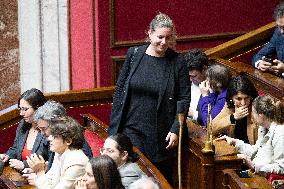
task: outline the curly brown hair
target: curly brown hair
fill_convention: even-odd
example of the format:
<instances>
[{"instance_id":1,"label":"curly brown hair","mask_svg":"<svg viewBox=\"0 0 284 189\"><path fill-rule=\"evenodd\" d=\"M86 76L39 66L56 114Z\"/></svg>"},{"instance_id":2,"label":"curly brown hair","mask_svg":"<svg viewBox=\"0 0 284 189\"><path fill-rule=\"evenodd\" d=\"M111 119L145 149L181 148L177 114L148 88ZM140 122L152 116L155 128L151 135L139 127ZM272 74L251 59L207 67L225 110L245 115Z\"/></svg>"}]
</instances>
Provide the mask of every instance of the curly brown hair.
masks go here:
<instances>
[{"instance_id":1,"label":"curly brown hair","mask_svg":"<svg viewBox=\"0 0 284 189\"><path fill-rule=\"evenodd\" d=\"M65 141L71 140L71 144L70 144L69 148L77 149L81 149L83 148L84 138L83 132L81 127L79 123L74 119L68 116L63 116L65 117L61 117L54 119L52 119L49 126L51 135L55 137L60 137Z\"/></svg>"}]
</instances>

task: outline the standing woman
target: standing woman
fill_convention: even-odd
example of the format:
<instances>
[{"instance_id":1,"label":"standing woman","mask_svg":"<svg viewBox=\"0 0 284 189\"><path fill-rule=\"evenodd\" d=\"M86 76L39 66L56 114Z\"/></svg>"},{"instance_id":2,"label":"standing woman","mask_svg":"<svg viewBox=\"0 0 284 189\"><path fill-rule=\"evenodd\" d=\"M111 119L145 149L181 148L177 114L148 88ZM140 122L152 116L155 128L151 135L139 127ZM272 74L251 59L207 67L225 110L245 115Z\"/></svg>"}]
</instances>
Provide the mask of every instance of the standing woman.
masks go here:
<instances>
[{"instance_id":1,"label":"standing woman","mask_svg":"<svg viewBox=\"0 0 284 189\"><path fill-rule=\"evenodd\" d=\"M169 48L175 38L175 28L172 20L165 14L159 13L151 22L148 30L149 44L137 47L133 47L128 50L126 58L116 85L116 90L114 96L110 123L109 134L113 135L117 133L122 133L128 136L131 140L134 146L138 147L163 174L170 182L171 177L174 154L171 150L177 146L178 142L178 125L177 112L183 112L186 116L190 101L190 84L186 65L182 57L177 53Z\"/></svg>"},{"instance_id":2,"label":"standing woman","mask_svg":"<svg viewBox=\"0 0 284 189\"><path fill-rule=\"evenodd\" d=\"M9 148L9 150L4 154L0 154L0 159L7 163L8 159L11 167L16 169L21 170L29 166L26 161L26 156L30 156L33 153L40 154L47 160L48 146L46 139L42 136L37 128L37 126L33 119L34 112L41 106L46 102L46 98L40 90L33 88L32 89L25 91L20 97L18 101L18 106L20 114L23 118L20 122L18 126L16 131L16 135L13 146Z\"/></svg>"}]
</instances>

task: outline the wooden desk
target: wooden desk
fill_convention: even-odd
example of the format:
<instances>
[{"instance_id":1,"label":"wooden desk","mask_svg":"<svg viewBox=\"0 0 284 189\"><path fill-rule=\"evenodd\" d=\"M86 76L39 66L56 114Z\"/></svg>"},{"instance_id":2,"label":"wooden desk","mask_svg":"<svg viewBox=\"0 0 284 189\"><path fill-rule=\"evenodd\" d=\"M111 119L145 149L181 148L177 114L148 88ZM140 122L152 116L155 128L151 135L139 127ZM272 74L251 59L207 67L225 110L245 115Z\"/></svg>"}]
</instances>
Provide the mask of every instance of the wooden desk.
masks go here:
<instances>
[{"instance_id":1,"label":"wooden desk","mask_svg":"<svg viewBox=\"0 0 284 189\"><path fill-rule=\"evenodd\" d=\"M254 174L251 178L240 178L236 172L237 171L241 170L241 166L242 160L237 157L235 148L229 145L224 141L219 141L214 143L215 147L215 153L207 154L202 152L202 148L204 147L204 143L206 134L206 129L204 129L192 122L187 120L187 125L188 127L190 140L189 140L187 150L187 154L183 161L187 166L188 173L182 178L187 181L186 188L195 189L220 189L224 188L237 189L257 189L271 189L272 187L265 178Z\"/></svg>"},{"instance_id":2,"label":"wooden desk","mask_svg":"<svg viewBox=\"0 0 284 189\"><path fill-rule=\"evenodd\" d=\"M235 170L227 169L225 170L223 170L224 175L223 186L224 188L239 189L271 189L273 188L271 184L263 177L256 175L251 175L251 178L240 178L236 172Z\"/></svg>"},{"instance_id":3,"label":"wooden desk","mask_svg":"<svg viewBox=\"0 0 284 189\"><path fill-rule=\"evenodd\" d=\"M35 189L36 187L29 185L28 184L21 187L16 187L12 182L12 180L24 180L23 176L22 178L20 174L15 170L8 166L5 166L3 173L0 177L0 188L7 189L19 189L17 188L26 189Z\"/></svg>"},{"instance_id":4,"label":"wooden desk","mask_svg":"<svg viewBox=\"0 0 284 189\"><path fill-rule=\"evenodd\" d=\"M190 141L189 139L188 144L183 146L184 150L182 157L183 157L182 162L187 167L186 172L183 173L183 181L186 182L182 185L187 187L185 188L198 189L218 189L222 188L222 182L224 174L221 172L225 169L233 169L240 170L241 166L242 160L237 157L231 147L226 143L218 144L218 150L214 153L203 153L202 151L204 144L206 133L206 129L204 129L190 121L187 121L187 126L188 126Z\"/></svg>"}]
</instances>

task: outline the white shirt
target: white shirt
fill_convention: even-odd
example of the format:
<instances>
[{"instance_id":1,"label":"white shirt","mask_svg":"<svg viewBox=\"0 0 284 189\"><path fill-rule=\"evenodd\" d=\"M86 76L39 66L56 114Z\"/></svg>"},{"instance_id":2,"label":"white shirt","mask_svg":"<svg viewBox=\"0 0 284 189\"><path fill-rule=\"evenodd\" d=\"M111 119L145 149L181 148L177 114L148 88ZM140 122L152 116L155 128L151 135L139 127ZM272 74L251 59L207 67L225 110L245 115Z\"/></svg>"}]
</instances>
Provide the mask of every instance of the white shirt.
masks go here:
<instances>
[{"instance_id":1,"label":"white shirt","mask_svg":"<svg viewBox=\"0 0 284 189\"><path fill-rule=\"evenodd\" d=\"M193 82L191 85L191 100L190 104L189 111L192 111L193 113L193 117L190 119L195 120L197 120L198 116L198 113L197 108L199 100L201 95L201 91L198 85L195 85Z\"/></svg>"},{"instance_id":2,"label":"white shirt","mask_svg":"<svg viewBox=\"0 0 284 189\"><path fill-rule=\"evenodd\" d=\"M259 128L258 135L259 137L255 145L247 144L240 140L237 140L235 147L239 150L240 153L247 155L251 157L252 161L255 165L255 171L258 172L275 173L280 174L284 174L284 125L278 125L273 122L269 128L268 132L262 127Z\"/></svg>"}]
</instances>

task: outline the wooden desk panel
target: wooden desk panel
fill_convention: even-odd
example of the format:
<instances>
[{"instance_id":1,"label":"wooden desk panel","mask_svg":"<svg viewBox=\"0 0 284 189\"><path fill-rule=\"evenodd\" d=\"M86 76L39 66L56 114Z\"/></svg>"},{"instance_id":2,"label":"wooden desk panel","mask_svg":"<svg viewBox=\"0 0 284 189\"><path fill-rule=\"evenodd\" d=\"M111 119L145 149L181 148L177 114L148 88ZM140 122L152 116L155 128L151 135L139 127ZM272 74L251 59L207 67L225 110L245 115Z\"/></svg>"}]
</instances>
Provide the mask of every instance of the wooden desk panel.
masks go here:
<instances>
[{"instance_id":1,"label":"wooden desk panel","mask_svg":"<svg viewBox=\"0 0 284 189\"><path fill-rule=\"evenodd\" d=\"M20 174L20 173L8 166L5 166L3 173L0 177L0 188L7 189L35 189L36 187L29 185L28 184L21 187L16 187L12 182L12 180L24 180L23 176L22 178Z\"/></svg>"},{"instance_id":2,"label":"wooden desk panel","mask_svg":"<svg viewBox=\"0 0 284 189\"><path fill-rule=\"evenodd\" d=\"M188 149L188 159L184 159L182 162L188 164L188 173L183 177L187 182L186 188L195 189L214 189L214 188L218 189L222 188L223 173L221 172L225 169L239 169L242 162L242 160L237 157L231 147L226 143L222 143L218 145L219 150L214 153L203 153L202 151L206 135L206 129L202 128L191 121L187 121L188 130L190 139L187 146L183 147Z\"/></svg>"},{"instance_id":3,"label":"wooden desk panel","mask_svg":"<svg viewBox=\"0 0 284 189\"><path fill-rule=\"evenodd\" d=\"M222 182L222 184L224 188L239 189L271 189L273 188L271 184L263 177L256 175L251 175L251 178L240 178L236 172L235 170L230 169L226 169L224 170L223 171L224 175L224 179Z\"/></svg>"},{"instance_id":4,"label":"wooden desk panel","mask_svg":"<svg viewBox=\"0 0 284 189\"><path fill-rule=\"evenodd\" d=\"M252 188L267 189L271 189L272 187L265 178L257 175L253 175L252 178L239 178L235 170L241 170L242 159L239 159L236 154L237 154L235 148L229 145L224 141L218 141L214 142L215 146L215 153L211 154L207 154L202 152L202 148L204 147L204 143L206 134L206 130L192 122L187 120L187 124L190 138L187 149L188 149L188 155L182 162L188 164L188 173L182 177L187 181L186 188L195 189L220 189L224 188L229 189L247 189Z\"/></svg>"}]
</instances>

